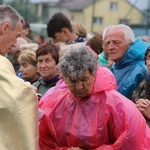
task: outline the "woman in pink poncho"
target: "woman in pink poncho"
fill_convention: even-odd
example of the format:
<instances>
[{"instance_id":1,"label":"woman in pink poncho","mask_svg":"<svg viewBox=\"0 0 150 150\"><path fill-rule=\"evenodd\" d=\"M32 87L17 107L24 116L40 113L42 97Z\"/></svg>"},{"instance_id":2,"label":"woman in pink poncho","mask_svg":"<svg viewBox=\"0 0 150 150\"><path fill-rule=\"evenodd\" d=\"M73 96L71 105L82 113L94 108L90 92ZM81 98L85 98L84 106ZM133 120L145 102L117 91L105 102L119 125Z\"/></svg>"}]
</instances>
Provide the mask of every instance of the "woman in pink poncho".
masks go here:
<instances>
[{"instance_id":1,"label":"woman in pink poncho","mask_svg":"<svg viewBox=\"0 0 150 150\"><path fill-rule=\"evenodd\" d=\"M87 47L84 46L79 48L73 48L64 54L60 62L60 70L68 87L63 89L58 89L51 94L46 100L40 103L40 108L44 110L45 115L41 120L39 126L39 132L40 136L39 140L40 150L68 150L75 149L82 150L80 149L103 150L149 150L150 148L150 130L146 124L145 120L139 111L133 103L115 90L116 88L116 82L112 73L108 69L104 67L98 66L97 60L93 54L89 51Z\"/></svg>"}]
</instances>

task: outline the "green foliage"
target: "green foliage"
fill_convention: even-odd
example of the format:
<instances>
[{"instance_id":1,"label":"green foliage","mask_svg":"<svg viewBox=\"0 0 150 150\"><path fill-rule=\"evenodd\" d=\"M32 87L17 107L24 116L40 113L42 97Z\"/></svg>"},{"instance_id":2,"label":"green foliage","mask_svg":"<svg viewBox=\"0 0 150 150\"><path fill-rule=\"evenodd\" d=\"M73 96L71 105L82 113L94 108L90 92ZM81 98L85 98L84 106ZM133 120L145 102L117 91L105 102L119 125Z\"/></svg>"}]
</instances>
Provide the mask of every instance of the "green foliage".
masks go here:
<instances>
[{"instance_id":1,"label":"green foliage","mask_svg":"<svg viewBox=\"0 0 150 150\"><path fill-rule=\"evenodd\" d=\"M5 4L3 3L10 5L18 11L23 17L27 18L27 21L28 19L30 23L34 23L39 21L38 18L36 11L36 7L35 9L36 6L30 3L29 0L8 0L10 1L6 0L8 1L4 0L0 0L0 4Z\"/></svg>"}]
</instances>

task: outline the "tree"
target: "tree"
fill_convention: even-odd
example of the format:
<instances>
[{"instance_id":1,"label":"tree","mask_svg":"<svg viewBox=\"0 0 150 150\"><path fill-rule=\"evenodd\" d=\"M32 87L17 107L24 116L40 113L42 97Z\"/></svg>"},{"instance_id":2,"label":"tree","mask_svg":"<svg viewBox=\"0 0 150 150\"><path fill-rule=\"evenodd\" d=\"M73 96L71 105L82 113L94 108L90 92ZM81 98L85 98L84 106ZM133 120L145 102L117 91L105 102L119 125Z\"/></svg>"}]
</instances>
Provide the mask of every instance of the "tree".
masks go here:
<instances>
[{"instance_id":1,"label":"tree","mask_svg":"<svg viewBox=\"0 0 150 150\"><path fill-rule=\"evenodd\" d=\"M30 23L40 22L39 21L38 17L39 16L35 15L36 14L36 10L35 5L32 4L28 1L30 0L0 0L0 4L5 4L3 3L10 5L18 11L23 17L27 18L27 21L28 19Z\"/></svg>"}]
</instances>

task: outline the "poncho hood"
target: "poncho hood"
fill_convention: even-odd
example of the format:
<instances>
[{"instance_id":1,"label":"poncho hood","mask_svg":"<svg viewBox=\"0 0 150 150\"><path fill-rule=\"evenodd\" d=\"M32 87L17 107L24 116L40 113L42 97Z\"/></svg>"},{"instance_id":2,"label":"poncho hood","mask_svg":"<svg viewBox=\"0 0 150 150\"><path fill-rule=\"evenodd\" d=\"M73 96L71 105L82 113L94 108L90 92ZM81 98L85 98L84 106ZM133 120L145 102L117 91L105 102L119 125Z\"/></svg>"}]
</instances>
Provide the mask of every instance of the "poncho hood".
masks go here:
<instances>
[{"instance_id":1,"label":"poncho hood","mask_svg":"<svg viewBox=\"0 0 150 150\"><path fill-rule=\"evenodd\" d=\"M100 92L106 90L110 90L115 89L117 88L117 84L114 76L110 70L106 67L100 66L99 65L95 75L95 80L93 88L92 94L94 94L98 92ZM99 86L100 85L102 86Z\"/></svg>"}]
</instances>

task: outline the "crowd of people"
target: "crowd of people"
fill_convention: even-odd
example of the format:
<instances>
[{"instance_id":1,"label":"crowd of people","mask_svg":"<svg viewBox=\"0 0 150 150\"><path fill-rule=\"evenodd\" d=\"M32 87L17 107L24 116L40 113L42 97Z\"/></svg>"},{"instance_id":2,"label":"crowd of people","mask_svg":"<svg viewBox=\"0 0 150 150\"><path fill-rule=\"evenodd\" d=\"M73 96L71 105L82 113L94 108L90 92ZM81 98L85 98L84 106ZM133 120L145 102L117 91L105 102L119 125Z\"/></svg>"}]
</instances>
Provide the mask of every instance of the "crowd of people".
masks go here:
<instances>
[{"instance_id":1,"label":"crowd of people","mask_svg":"<svg viewBox=\"0 0 150 150\"><path fill-rule=\"evenodd\" d=\"M47 23L47 35L51 40L47 43L43 36L39 34L34 40L34 35L31 34L30 26L28 20L20 15L14 8L8 5L0 5L0 79L0 91L1 95L0 110L0 149L5 150L80 150L84 149L91 150L150 150L150 43L148 36L135 37L133 30L127 25L119 24L106 26L102 33L98 33L88 39L87 34L86 26L78 23L72 23L66 15L59 12L54 14Z\"/></svg>"}]
</instances>

